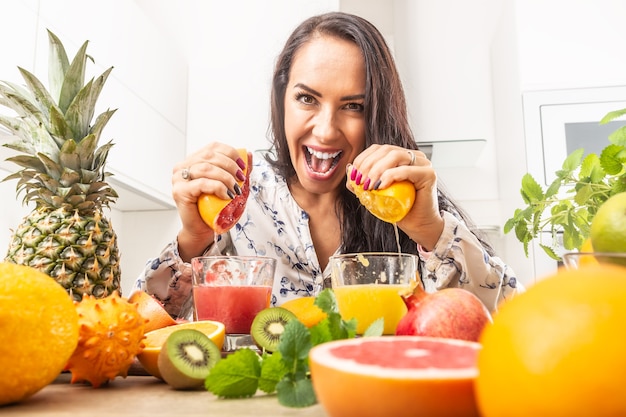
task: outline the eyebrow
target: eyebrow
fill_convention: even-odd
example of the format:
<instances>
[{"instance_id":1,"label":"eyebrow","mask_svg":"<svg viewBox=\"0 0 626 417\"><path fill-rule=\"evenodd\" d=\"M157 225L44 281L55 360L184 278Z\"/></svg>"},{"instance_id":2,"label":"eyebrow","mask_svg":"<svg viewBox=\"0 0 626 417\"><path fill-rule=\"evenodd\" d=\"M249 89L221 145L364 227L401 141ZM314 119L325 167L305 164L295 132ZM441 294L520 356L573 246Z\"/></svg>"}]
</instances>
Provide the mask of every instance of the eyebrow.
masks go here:
<instances>
[{"instance_id":1,"label":"eyebrow","mask_svg":"<svg viewBox=\"0 0 626 417\"><path fill-rule=\"evenodd\" d=\"M314 95L319 97L323 97L323 95L317 91L301 83L298 83L293 86L296 88L300 88L305 90ZM348 101L353 100L364 99L365 95L363 94L359 94L355 95L345 96L341 97L342 102L343 101Z\"/></svg>"}]
</instances>

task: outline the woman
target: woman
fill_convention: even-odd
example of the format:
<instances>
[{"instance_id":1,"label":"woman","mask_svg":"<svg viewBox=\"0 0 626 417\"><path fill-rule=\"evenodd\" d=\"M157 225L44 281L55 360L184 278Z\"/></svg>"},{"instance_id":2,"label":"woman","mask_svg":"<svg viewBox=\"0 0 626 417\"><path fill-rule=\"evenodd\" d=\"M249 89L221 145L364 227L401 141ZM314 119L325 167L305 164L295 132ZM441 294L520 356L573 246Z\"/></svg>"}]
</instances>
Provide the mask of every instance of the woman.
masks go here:
<instances>
[{"instance_id":1,"label":"woman","mask_svg":"<svg viewBox=\"0 0 626 417\"><path fill-rule=\"evenodd\" d=\"M244 162L232 146L220 143L209 144L173 168L173 195L183 225L176 239L166 247L159 258L150 261L138 282L139 287L157 296L172 315L186 315L188 307L182 306L190 294L190 258L204 254L235 253L242 255L261 255L279 258L271 303L278 306L291 297L314 295L329 275L328 257L336 253L347 253L398 250L393 226L377 219L362 206L349 188L347 175L365 188L383 189L396 181L407 180L414 184L417 192L414 207L399 224L401 251L420 255L420 275L427 290L432 291L447 287L460 287L473 291L493 312L500 301L521 290L511 269L494 255L492 247L473 231L470 221L437 184L437 177L429 160L418 149L409 125L403 88L392 56L381 34L371 23L354 15L335 12L309 18L292 33L276 63L271 94L271 130L273 147L266 156L255 155L246 210L236 226L214 243L214 232L200 219L196 200L204 192L228 199L241 192L235 181L243 175Z\"/></svg>"}]
</instances>

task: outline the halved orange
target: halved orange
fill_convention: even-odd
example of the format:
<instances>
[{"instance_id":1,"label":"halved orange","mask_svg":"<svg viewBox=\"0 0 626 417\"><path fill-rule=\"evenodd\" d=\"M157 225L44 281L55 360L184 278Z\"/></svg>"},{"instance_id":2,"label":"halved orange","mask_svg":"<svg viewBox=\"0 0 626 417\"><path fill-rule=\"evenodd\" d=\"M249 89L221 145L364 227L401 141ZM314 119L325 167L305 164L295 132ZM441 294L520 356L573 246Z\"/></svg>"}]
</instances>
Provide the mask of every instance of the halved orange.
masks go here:
<instances>
[{"instance_id":1,"label":"halved orange","mask_svg":"<svg viewBox=\"0 0 626 417\"><path fill-rule=\"evenodd\" d=\"M179 329L195 329L205 333L221 350L223 346L225 337L225 328L223 323L215 321L205 320L192 322L182 323L154 330L146 333L144 341L145 347L141 353L137 355L137 358L146 371L157 378L162 379L157 363L159 354L164 343L170 334Z\"/></svg>"},{"instance_id":2,"label":"halved orange","mask_svg":"<svg viewBox=\"0 0 626 417\"><path fill-rule=\"evenodd\" d=\"M318 306L314 304L316 298L312 296L305 297L301 297L289 300L279 306L293 312L299 321L309 328L317 324L327 316Z\"/></svg>"},{"instance_id":3,"label":"halved orange","mask_svg":"<svg viewBox=\"0 0 626 417\"><path fill-rule=\"evenodd\" d=\"M246 166L244 170L245 180L238 180L237 183L243 192L239 195L237 195L231 200L225 200L211 194L202 194L198 200L198 207L200 215L206 224L214 230L218 235L227 232L239 219L243 213L249 193L249 180L252 162L252 154L247 152L246 149L238 149L240 157L246 162Z\"/></svg>"},{"instance_id":4,"label":"halved orange","mask_svg":"<svg viewBox=\"0 0 626 417\"><path fill-rule=\"evenodd\" d=\"M382 220L389 223L396 223L404 218L413 206L416 196L415 186L410 181L402 181L396 182L384 189L370 190L364 190L362 185L356 185L355 181L350 180L354 191L357 197L360 201L373 215Z\"/></svg>"},{"instance_id":5,"label":"halved orange","mask_svg":"<svg viewBox=\"0 0 626 417\"><path fill-rule=\"evenodd\" d=\"M137 304L137 310L144 318L148 320L144 328L145 333L164 327L175 325L178 324L168 313L160 302L152 296L141 290L137 290L130 295L128 302Z\"/></svg>"}]
</instances>

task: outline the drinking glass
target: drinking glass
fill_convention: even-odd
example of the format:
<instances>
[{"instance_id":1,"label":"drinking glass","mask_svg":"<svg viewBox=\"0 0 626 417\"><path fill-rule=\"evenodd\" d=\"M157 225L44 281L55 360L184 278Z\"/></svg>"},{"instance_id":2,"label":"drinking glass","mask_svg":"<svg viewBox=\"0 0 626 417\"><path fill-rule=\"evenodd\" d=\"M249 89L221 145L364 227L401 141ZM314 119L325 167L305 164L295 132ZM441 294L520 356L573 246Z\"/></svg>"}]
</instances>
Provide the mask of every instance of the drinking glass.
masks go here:
<instances>
[{"instance_id":1,"label":"drinking glass","mask_svg":"<svg viewBox=\"0 0 626 417\"><path fill-rule=\"evenodd\" d=\"M562 255L562 258L564 266L569 269L577 269L582 266L591 264L606 263L613 263L626 266L626 252L567 252Z\"/></svg>"},{"instance_id":2,"label":"drinking glass","mask_svg":"<svg viewBox=\"0 0 626 417\"><path fill-rule=\"evenodd\" d=\"M401 295L413 288L418 277L418 257L412 254L377 252L335 255L330 257L329 261L331 268L331 281L333 290L336 296L339 310L344 320L355 318L357 322L357 333L362 334L372 322L382 317L384 321L384 334L394 334L399 321L408 311Z\"/></svg>"},{"instance_id":3,"label":"drinking glass","mask_svg":"<svg viewBox=\"0 0 626 417\"><path fill-rule=\"evenodd\" d=\"M268 257L240 256L202 256L191 259L194 312L194 320L211 320L221 322L225 325L226 336L223 351L231 351L241 347L250 347L255 345L249 335L251 324L258 312L270 306L270 302L276 264L276 260Z\"/></svg>"}]
</instances>

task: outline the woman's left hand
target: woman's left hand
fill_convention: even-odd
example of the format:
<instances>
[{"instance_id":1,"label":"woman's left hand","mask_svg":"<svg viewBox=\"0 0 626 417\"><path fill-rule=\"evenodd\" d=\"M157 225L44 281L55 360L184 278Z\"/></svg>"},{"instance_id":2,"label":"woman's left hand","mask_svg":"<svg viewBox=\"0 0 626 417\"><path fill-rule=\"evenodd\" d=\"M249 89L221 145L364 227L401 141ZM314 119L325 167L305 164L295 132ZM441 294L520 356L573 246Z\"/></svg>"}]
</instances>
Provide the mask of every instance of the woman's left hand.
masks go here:
<instances>
[{"instance_id":1,"label":"woman's left hand","mask_svg":"<svg viewBox=\"0 0 626 417\"><path fill-rule=\"evenodd\" d=\"M395 182L406 180L414 184L416 191L416 197L414 205L405 218L398 223L398 227L404 231L410 238L427 250L431 250L435 245L443 230L443 221L439 209L437 195L437 175L431 163L423 152L416 150L411 150L392 145L381 145L375 144L367 148L355 158L352 165L348 165L348 180L352 169L358 170L362 177L361 184L367 183L368 189L372 189L376 184L378 189L383 189ZM346 181L348 188L352 191L350 181Z\"/></svg>"}]
</instances>

